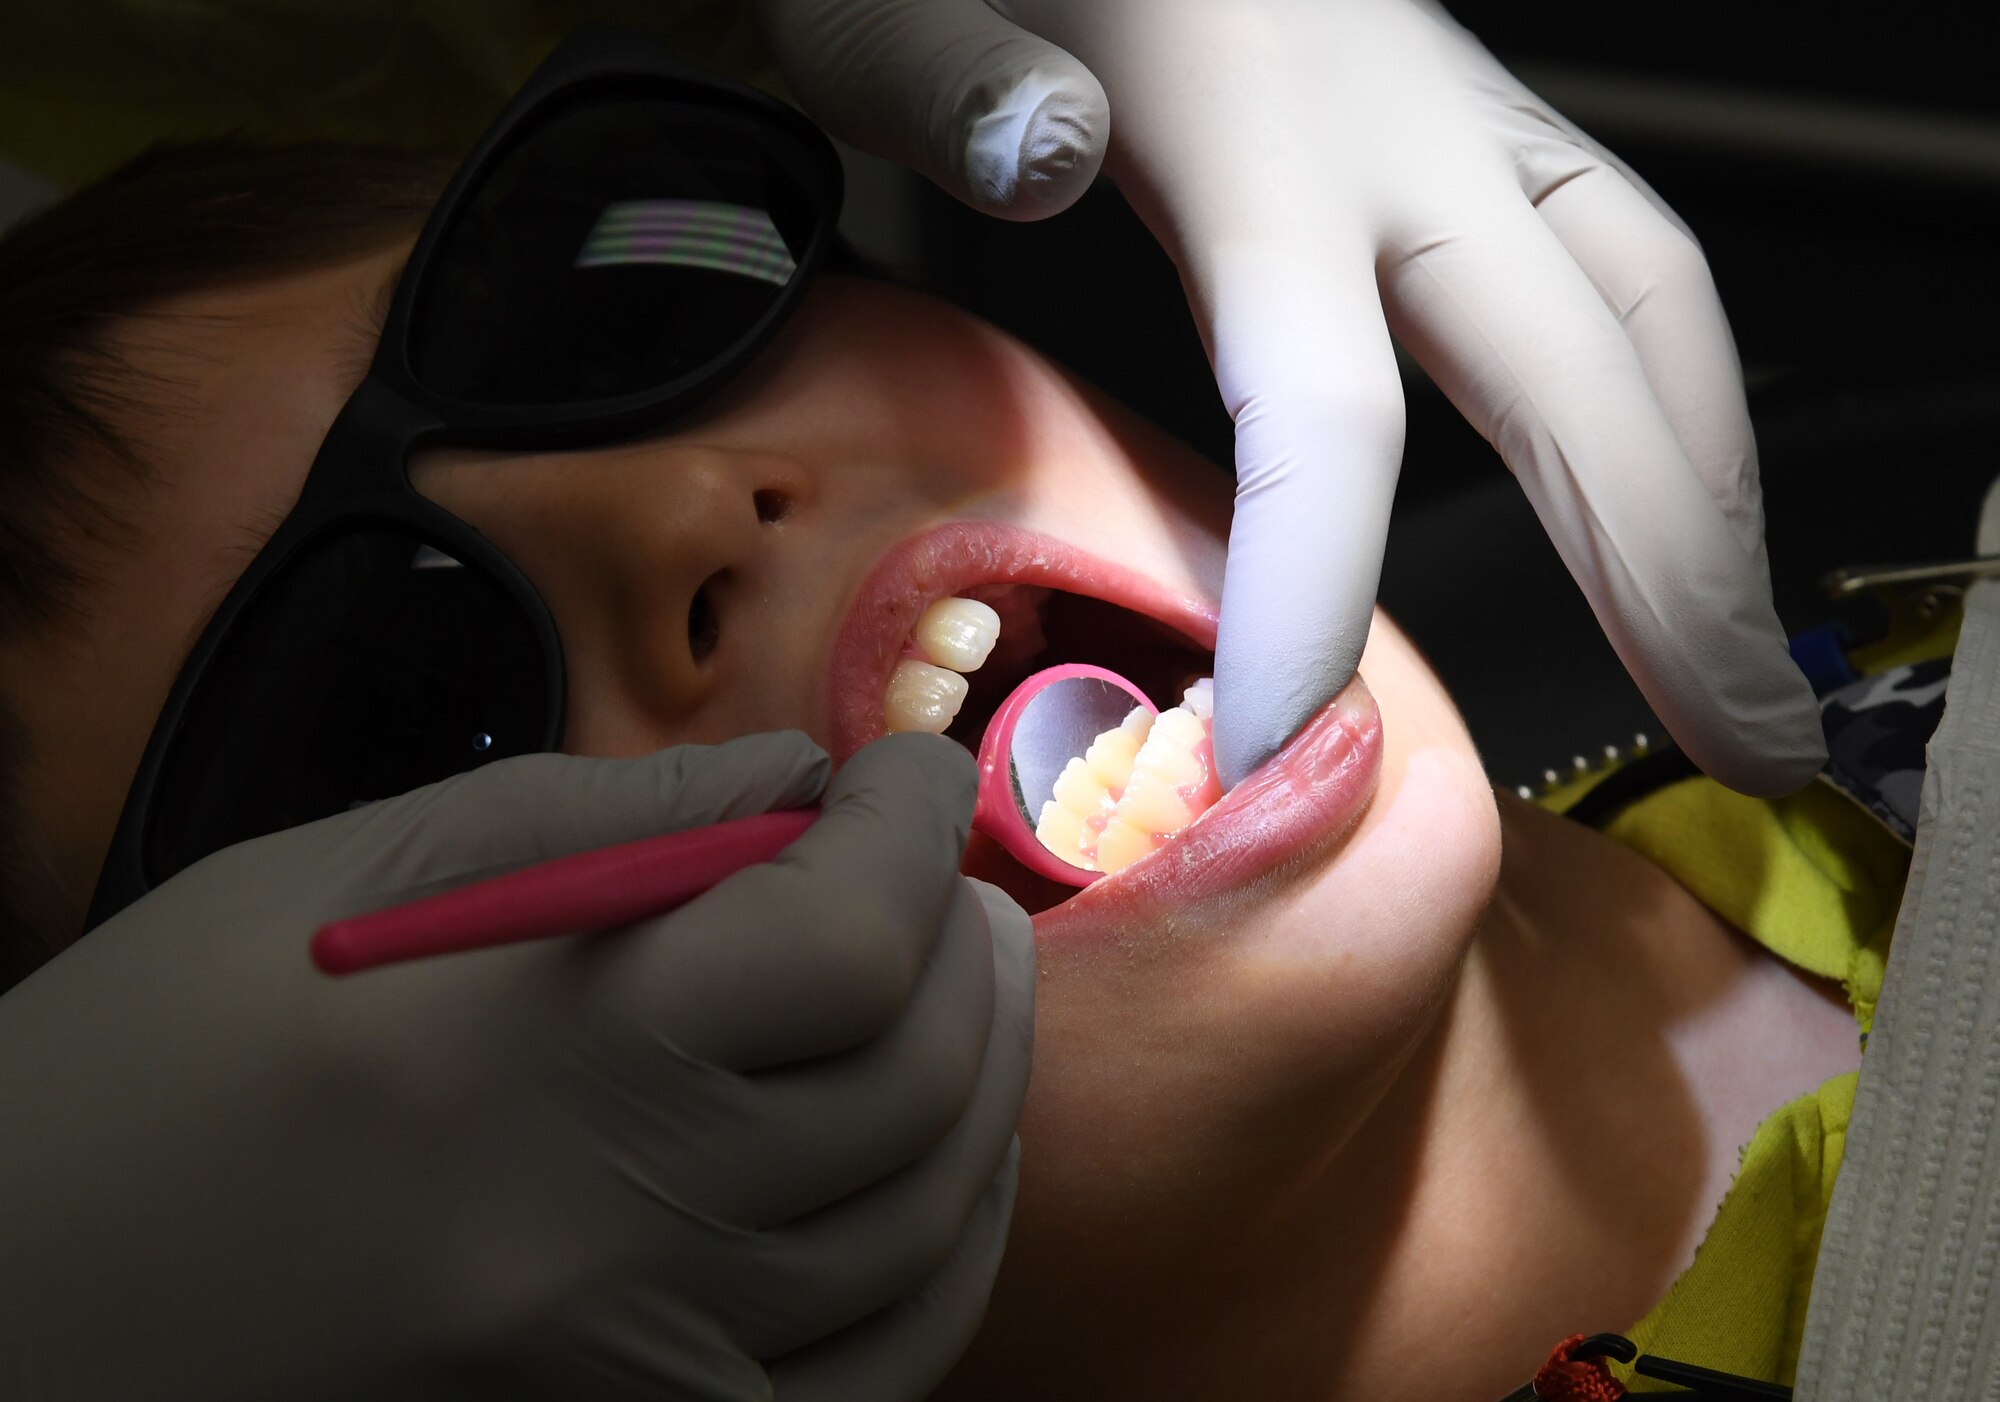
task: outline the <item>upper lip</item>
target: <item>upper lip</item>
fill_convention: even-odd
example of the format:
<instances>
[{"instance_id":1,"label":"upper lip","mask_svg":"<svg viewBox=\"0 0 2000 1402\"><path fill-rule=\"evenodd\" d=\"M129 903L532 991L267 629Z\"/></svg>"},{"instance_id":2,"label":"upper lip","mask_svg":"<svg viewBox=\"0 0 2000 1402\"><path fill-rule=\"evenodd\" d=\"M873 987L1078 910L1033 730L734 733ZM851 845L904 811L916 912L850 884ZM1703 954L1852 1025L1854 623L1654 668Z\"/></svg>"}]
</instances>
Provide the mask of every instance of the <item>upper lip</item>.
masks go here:
<instances>
[{"instance_id":1,"label":"upper lip","mask_svg":"<svg viewBox=\"0 0 2000 1402\"><path fill-rule=\"evenodd\" d=\"M1126 566L1111 563L1047 535L992 522L959 522L934 527L894 545L866 576L836 635L826 686L831 755L836 764L884 733L882 705L888 682L916 620L931 603L983 584L1008 583L1043 586L1096 598L1153 619L1177 631L1198 647L1213 651L1218 614L1209 602L1167 588Z\"/></svg>"}]
</instances>

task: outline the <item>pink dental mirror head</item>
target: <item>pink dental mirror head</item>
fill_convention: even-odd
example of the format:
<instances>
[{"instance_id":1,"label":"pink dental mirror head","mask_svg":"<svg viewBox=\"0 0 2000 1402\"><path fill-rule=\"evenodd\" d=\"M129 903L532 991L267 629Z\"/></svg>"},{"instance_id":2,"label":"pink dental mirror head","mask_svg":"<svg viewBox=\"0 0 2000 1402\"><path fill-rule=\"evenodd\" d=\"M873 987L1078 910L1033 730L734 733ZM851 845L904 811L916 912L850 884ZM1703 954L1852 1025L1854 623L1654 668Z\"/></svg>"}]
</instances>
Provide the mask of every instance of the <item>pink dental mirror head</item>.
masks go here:
<instances>
[{"instance_id":1,"label":"pink dental mirror head","mask_svg":"<svg viewBox=\"0 0 2000 1402\"><path fill-rule=\"evenodd\" d=\"M1030 675L1002 703L987 726L978 754L979 786L972 826L998 843L1028 870L1053 880L1080 887L1097 880L1103 873L1070 865L1045 846L1035 832L1036 820L1069 760L1083 754L1100 733L1118 726L1136 705L1155 715L1159 708L1131 682L1110 670L1086 664L1063 664Z\"/></svg>"}]
</instances>

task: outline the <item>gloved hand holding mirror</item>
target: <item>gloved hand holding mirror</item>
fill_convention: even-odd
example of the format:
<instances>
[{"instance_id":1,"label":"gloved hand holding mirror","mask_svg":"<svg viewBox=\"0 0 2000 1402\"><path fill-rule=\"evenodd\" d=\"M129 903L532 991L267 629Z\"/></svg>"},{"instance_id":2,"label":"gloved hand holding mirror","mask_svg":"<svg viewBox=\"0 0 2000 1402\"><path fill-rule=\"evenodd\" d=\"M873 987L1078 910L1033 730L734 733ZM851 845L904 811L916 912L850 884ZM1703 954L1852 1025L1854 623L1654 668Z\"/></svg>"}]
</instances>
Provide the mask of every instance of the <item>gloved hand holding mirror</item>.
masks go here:
<instances>
[{"instance_id":1,"label":"gloved hand holding mirror","mask_svg":"<svg viewBox=\"0 0 2000 1402\"><path fill-rule=\"evenodd\" d=\"M535 755L217 853L151 893L0 999L0 1200L15 1204L0 1262L0 1390L17 1397L717 1397L923 1397L977 1325L1007 1232L1030 1040L1034 964L1027 918L1003 894L957 874L974 788L968 756L933 737L895 736L856 755L829 785L826 756L800 734L775 733L618 761ZM750 868L675 914L586 940L544 941L327 980L304 957L313 925L576 851L819 800L824 814L777 862Z\"/></svg>"}]
</instances>

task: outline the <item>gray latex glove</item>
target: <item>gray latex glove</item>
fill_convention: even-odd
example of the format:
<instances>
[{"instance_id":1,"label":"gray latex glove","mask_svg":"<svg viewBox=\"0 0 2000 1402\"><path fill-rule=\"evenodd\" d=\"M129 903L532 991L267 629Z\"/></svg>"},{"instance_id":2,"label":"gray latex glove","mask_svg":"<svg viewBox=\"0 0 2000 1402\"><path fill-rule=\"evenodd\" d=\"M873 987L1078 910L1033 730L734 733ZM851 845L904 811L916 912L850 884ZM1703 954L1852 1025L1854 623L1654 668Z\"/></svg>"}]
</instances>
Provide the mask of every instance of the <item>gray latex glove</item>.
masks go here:
<instances>
[{"instance_id":1,"label":"gray latex glove","mask_svg":"<svg viewBox=\"0 0 2000 1402\"><path fill-rule=\"evenodd\" d=\"M615 761L533 755L214 855L135 904L0 1000L0 1395L14 1402L321 1399L894 1399L923 1397L966 1345L983 1311L1009 1222L1031 1038L1032 929L1008 897L957 874L975 789L965 751L932 735L896 735L860 751L829 784L825 755L790 732ZM812 801L825 787L823 816L776 861L744 870L669 916L598 937L554 939L326 979L307 960L315 926L575 851Z\"/></svg>"},{"instance_id":2,"label":"gray latex glove","mask_svg":"<svg viewBox=\"0 0 2000 1402\"><path fill-rule=\"evenodd\" d=\"M1631 170L1515 80L1474 38L1429 0L756 0L756 11L791 89L815 119L855 144L905 161L978 209L1036 219L1070 204L1103 166L1177 264L1236 432L1237 486L1215 660L1215 750L1224 782L1233 786L1353 676L1368 633L1405 433L1392 332L1511 468L1618 655L1680 747L1711 776L1749 794L1789 793L1809 781L1825 760L1817 703L1788 652L1769 584L1756 453L1733 342L1702 253L1684 225Z\"/></svg>"}]
</instances>

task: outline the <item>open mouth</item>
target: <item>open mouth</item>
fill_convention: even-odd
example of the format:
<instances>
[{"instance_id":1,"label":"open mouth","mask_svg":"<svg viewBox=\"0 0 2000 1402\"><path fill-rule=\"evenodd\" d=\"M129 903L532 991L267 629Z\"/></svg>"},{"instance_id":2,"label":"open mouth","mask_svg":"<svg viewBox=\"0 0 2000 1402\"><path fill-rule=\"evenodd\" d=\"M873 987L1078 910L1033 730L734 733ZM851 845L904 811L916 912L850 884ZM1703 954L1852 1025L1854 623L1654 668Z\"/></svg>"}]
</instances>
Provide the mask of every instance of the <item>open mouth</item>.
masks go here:
<instances>
[{"instance_id":1,"label":"open mouth","mask_svg":"<svg viewBox=\"0 0 2000 1402\"><path fill-rule=\"evenodd\" d=\"M998 706L1032 673L1064 663L1085 662L1110 669L1131 681L1160 707L1170 705L1192 681L1211 674L1214 654L1162 622L1104 599L1050 586L1008 582L973 585L955 594L993 606L1001 621L999 637L985 663L966 677L969 692L945 734L976 754Z\"/></svg>"},{"instance_id":2,"label":"open mouth","mask_svg":"<svg viewBox=\"0 0 2000 1402\"><path fill-rule=\"evenodd\" d=\"M988 654L947 689L964 693L943 733L975 753L998 706L1035 671L1072 661L1117 671L1163 708L1173 704L1192 680L1212 673L1216 615L1211 605L1049 537L991 523L954 523L924 533L893 548L867 577L837 636L828 683L832 755L837 763L886 731L887 693L911 655L912 631L933 603L950 598L977 600L998 614L999 630ZM1146 857L1082 890L1031 872L984 833L973 834L962 870L998 885L1032 913L1124 908L1201 896L1275 866L1333 828L1347 826L1365 802L1379 759L1379 720L1359 680L1311 721L1274 761Z\"/></svg>"}]
</instances>

